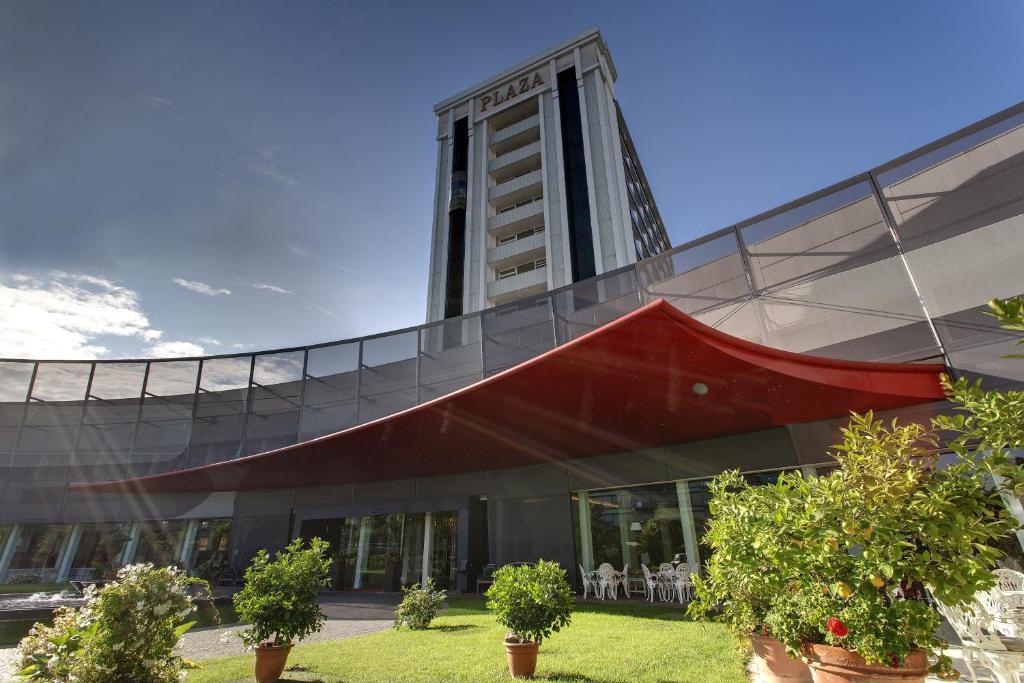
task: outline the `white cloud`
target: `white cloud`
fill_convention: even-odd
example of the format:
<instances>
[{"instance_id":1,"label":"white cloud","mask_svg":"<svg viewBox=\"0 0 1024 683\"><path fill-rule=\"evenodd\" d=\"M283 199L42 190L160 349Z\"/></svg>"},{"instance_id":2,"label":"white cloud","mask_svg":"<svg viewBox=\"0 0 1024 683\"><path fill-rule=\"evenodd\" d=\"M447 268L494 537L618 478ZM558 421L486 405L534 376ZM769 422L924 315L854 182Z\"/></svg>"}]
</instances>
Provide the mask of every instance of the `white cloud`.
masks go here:
<instances>
[{"instance_id":1,"label":"white cloud","mask_svg":"<svg viewBox=\"0 0 1024 683\"><path fill-rule=\"evenodd\" d=\"M222 342L215 338L209 337L200 337L197 341L202 343L211 345L216 346L221 346Z\"/></svg>"},{"instance_id":2,"label":"white cloud","mask_svg":"<svg viewBox=\"0 0 1024 683\"><path fill-rule=\"evenodd\" d=\"M191 281L180 278L174 278L174 283L184 288L197 293L212 297L220 295L231 295L231 290L220 288L215 288L205 283L198 281Z\"/></svg>"},{"instance_id":3,"label":"white cloud","mask_svg":"<svg viewBox=\"0 0 1024 683\"><path fill-rule=\"evenodd\" d=\"M275 285L262 283L252 284L253 288L269 291L280 294L293 294L293 292L291 291Z\"/></svg>"},{"instance_id":4,"label":"white cloud","mask_svg":"<svg viewBox=\"0 0 1024 683\"><path fill-rule=\"evenodd\" d=\"M256 156L248 161L248 166L251 171L272 181L290 188L301 188L299 181L292 175L283 170L280 166L276 156L277 149L272 146L264 146L256 150Z\"/></svg>"},{"instance_id":5,"label":"white cloud","mask_svg":"<svg viewBox=\"0 0 1024 683\"><path fill-rule=\"evenodd\" d=\"M150 327L150 322L141 309L137 292L100 277L58 271L39 278L17 273L8 277L9 284L0 279L0 356L42 358L97 358L106 356L111 351L97 339L104 336L130 337L154 343L163 333Z\"/></svg>"},{"instance_id":6,"label":"white cloud","mask_svg":"<svg viewBox=\"0 0 1024 683\"><path fill-rule=\"evenodd\" d=\"M159 97L145 94L140 94L138 98L148 105L156 107L169 107L173 105L173 101L168 98Z\"/></svg>"},{"instance_id":7,"label":"white cloud","mask_svg":"<svg viewBox=\"0 0 1024 683\"><path fill-rule=\"evenodd\" d=\"M196 343L185 341L164 341L153 345L146 350L146 356L157 358L186 357L201 356L205 354L204 347Z\"/></svg>"},{"instance_id":8,"label":"white cloud","mask_svg":"<svg viewBox=\"0 0 1024 683\"><path fill-rule=\"evenodd\" d=\"M340 320L339 316L332 312L326 309L319 306L315 306L314 309L319 312L327 316L336 320Z\"/></svg>"}]
</instances>

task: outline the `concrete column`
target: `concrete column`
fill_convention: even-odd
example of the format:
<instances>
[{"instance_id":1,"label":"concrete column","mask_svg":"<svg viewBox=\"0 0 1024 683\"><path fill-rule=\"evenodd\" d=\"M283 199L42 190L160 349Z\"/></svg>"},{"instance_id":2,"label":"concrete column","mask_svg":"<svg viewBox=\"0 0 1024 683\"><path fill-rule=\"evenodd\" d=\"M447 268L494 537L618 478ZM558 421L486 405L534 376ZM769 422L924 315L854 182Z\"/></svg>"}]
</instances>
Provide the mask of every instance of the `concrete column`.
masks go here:
<instances>
[{"instance_id":1,"label":"concrete column","mask_svg":"<svg viewBox=\"0 0 1024 683\"><path fill-rule=\"evenodd\" d=\"M63 546L57 561L57 566L56 583L64 583L68 581L81 536L82 525L78 523L72 525L70 532Z\"/></svg>"},{"instance_id":2,"label":"concrete column","mask_svg":"<svg viewBox=\"0 0 1024 683\"><path fill-rule=\"evenodd\" d=\"M817 468L814 466L804 466L800 468L804 478L813 478L817 476Z\"/></svg>"},{"instance_id":3,"label":"concrete column","mask_svg":"<svg viewBox=\"0 0 1024 683\"><path fill-rule=\"evenodd\" d=\"M6 581L10 563L18 543L22 527L22 524L14 524L6 543L0 556L0 582Z\"/></svg>"},{"instance_id":4,"label":"concrete column","mask_svg":"<svg viewBox=\"0 0 1024 683\"><path fill-rule=\"evenodd\" d=\"M421 585L425 584L428 578L431 578L430 567L431 563L432 543L432 513L428 511L425 515L424 526L424 531L423 554L421 570Z\"/></svg>"},{"instance_id":5,"label":"concrete column","mask_svg":"<svg viewBox=\"0 0 1024 683\"><path fill-rule=\"evenodd\" d=\"M591 520L591 514L589 502L589 493L585 491L579 492L578 504L580 531L580 551L581 555L580 559L585 571L593 571L594 566Z\"/></svg>"},{"instance_id":6,"label":"concrete column","mask_svg":"<svg viewBox=\"0 0 1024 683\"><path fill-rule=\"evenodd\" d=\"M129 533L129 539L125 545L122 556L121 565L125 566L132 563L134 560L141 536L141 526L138 522L134 522Z\"/></svg>"},{"instance_id":7,"label":"concrete column","mask_svg":"<svg viewBox=\"0 0 1024 683\"><path fill-rule=\"evenodd\" d=\"M632 521L632 498L628 491L618 492L616 498L619 506L618 523L620 535L620 546L623 564L629 563L630 559L630 546L628 545L630 538L630 526ZM617 567L620 571L623 567ZM625 511L629 511L628 516Z\"/></svg>"},{"instance_id":8,"label":"concrete column","mask_svg":"<svg viewBox=\"0 0 1024 683\"><path fill-rule=\"evenodd\" d=\"M701 563L695 527L692 512L692 506L687 481L676 481L677 495L687 560L690 565L696 564L699 568Z\"/></svg>"},{"instance_id":9,"label":"concrete column","mask_svg":"<svg viewBox=\"0 0 1024 683\"><path fill-rule=\"evenodd\" d=\"M177 556L179 563L187 570L192 570L191 561L192 549L194 545L200 521L196 519L190 519L182 539L181 544Z\"/></svg>"},{"instance_id":10,"label":"concrete column","mask_svg":"<svg viewBox=\"0 0 1024 683\"><path fill-rule=\"evenodd\" d=\"M354 589L358 589L362 587L363 579L368 559L368 546L370 534L371 517L363 517L360 523L359 538L357 550L356 569L354 584Z\"/></svg>"}]
</instances>

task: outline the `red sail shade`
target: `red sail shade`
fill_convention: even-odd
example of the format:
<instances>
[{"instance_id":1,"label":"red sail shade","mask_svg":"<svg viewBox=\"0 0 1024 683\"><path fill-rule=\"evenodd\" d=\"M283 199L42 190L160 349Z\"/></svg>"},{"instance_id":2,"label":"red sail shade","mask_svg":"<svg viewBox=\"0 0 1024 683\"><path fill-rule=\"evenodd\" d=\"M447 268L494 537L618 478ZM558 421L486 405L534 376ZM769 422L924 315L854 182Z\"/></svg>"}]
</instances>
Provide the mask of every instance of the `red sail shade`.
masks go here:
<instances>
[{"instance_id":1,"label":"red sail shade","mask_svg":"<svg viewBox=\"0 0 1024 683\"><path fill-rule=\"evenodd\" d=\"M512 467L656 447L842 416L850 411L883 410L944 399L939 380L943 365L871 363L835 360L776 350L736 338L702 324L660 299L598 329L506 371L425 404L321 438L253 456L192 469L120 481L71 484L73 489L141 493L198 492L311 486L403 478Z\"/></svg>"}]
</instances>

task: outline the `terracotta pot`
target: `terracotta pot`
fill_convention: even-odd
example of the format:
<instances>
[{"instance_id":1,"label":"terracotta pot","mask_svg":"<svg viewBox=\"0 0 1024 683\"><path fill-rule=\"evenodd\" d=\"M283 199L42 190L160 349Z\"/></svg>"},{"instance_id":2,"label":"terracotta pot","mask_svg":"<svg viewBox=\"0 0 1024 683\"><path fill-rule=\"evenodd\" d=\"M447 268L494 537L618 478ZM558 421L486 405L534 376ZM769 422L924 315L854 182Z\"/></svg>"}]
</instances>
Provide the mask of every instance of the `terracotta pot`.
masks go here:
<instances>
[{"instance_id":1,"label":"terracotta pot","mask_svg":"<svg viewBox=\"0 0 1024 683\"><path fill-rule=\"evenodd\" d=\"M258 683L273 683L279 680L285 667L292 645L277 646L260 644L255 649L255 678Z\"/></svg>"},{"instance_id":2,"label":"terracotta pot","mask_svg":"<svg viewBox=\"0 0 1024 683\"><path fill-rule=\"evenodd\" d=\"M919 650L912 651L905 659L901 667L894 667L866 663L863 657L854 652L841 648L820 644L805 644L801 651L812 672L814 683L883 683L893 681L905 683L924 683L927 674L928 662L926 652Z\"/></svg>"},{"instance_id":3,"label":"terracotta pot","mask_svg":"<svg viewBox=\"0 0 1024 683\"><path fill-rule=\"evenodd\" d=\"M811 683L812 679L811 671L805 662L800 659L792 658L788 656L784 645L774 637L752 634L751 639L754 658L754 672L761 683Z\"/></svg>"},{"instance_id":4,"label":"terracotta pot","mask_svg":"<svg viewBox=\"0 0 1024 683\"><path fill-rule=\"evenodd\" d=\"M508 666L510 673L513 678L522 678L531 677L535 671L539 644L535 642L514 643L505 641Z\"/></svg>"}]
</instances>

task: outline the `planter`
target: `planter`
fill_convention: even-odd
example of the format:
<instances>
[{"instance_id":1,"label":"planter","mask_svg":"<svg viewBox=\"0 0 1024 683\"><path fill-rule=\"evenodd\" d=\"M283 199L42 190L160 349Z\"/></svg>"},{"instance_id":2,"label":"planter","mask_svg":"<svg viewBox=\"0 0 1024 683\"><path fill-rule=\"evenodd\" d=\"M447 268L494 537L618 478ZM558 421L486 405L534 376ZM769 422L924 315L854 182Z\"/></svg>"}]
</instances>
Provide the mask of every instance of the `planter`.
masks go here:
<instances>
[{"instance_id":1,"label":"planter","mask_svg":"<svg viewBox=\"0 0 1024 683\"><path fill-rule=\"evenodd\" d=\"M753 670L761 683L811 683L812 675L808 665L802 660L789 657L783 644L774 637L752 634L751 638L754 660Z\"/></svg>"},{"instance_id":2,"label":"planter","mask_svg":"<svg viewBox=\"0 0 1024 683\"><path fill-rule=\"evenodd\" d=\"M531 677L535 671L539 644L535 642L514 643L505 641L508 666L510 673L513 678L520 678Z\"/></svg>"},{"instance_id":3,"label":"planter","mask_svg":"<svg viewBox=\"0 0 1024 683\"><path fill-rule=\"evenodd\" d=\"M258 683L273 683L279 680L285 667L292 645L283 645L285 646L260 645L255 648L255 678Z\"/></svg>"},{"instance_id":4,"label":"planter","mask_svg":"<svg viewBox=\"0 0 1024 683\"><path fill-rule=\"evenodd\" d=\"M801 651L803 658L811 669L814 683L882 683L892 681L907 683L924 683L927 674L928 662L926 652L919 650L912 651L905 659L901 667L892 667L875 664L869 664L857 653L841 648L820 644L805 644Z\"/></svg>"}]
</instances>

